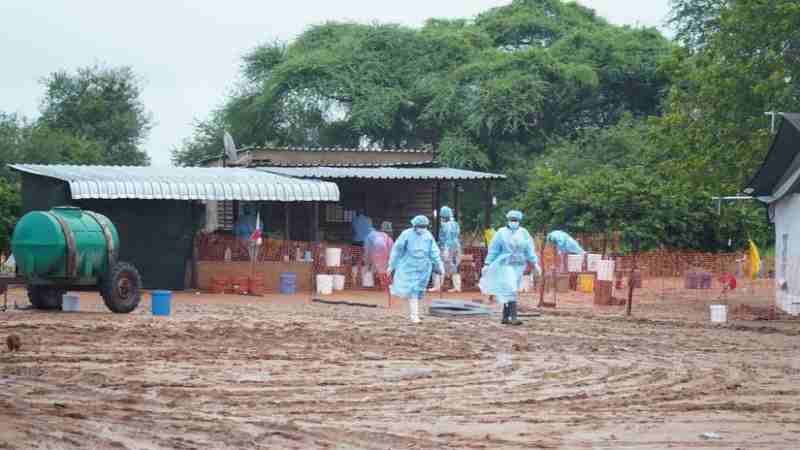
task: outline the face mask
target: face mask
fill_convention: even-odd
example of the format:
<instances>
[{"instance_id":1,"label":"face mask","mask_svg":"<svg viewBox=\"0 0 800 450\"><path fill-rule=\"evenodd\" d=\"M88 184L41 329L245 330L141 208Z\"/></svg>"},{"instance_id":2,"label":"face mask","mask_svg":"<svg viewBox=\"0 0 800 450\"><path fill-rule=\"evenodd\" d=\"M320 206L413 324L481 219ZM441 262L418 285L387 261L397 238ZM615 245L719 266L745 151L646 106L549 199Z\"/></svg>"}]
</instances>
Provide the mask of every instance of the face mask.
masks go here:
<instances>
[{"instance_id":1,"label":"face mask","mask_svg":"<svg viewBox=\"0 0 800 450\"><path fill-rule=\"evenodd\" d=\"M519 227L519 222L513 221L511 222L509 222L508 225L509 229L513 230L517 230Z\"/></svg>"}]
</instances>

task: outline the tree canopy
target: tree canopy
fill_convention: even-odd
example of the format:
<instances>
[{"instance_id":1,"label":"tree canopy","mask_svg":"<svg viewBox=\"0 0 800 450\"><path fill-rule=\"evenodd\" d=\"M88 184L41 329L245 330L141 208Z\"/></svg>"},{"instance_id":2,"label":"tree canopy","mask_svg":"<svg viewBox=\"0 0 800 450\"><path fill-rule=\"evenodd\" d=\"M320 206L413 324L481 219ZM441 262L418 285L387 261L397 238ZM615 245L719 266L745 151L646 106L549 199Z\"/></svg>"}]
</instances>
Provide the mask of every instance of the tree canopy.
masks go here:
<instances>
[{"instance_id":1,"label":"tree canopy","mask_svg":"<svg viewBox=\"0 0 800 450\"><path fill-rule=\"evenodd\" d=\"M665 77L656 70L658 61L669 54L672 45L655 30L612 26L581 5L553 0L515 0L508 6L492 9L472 20L429 20L421 29L388 24L327 23L313 26L291 43L273 42L258 46L245 56L241 67L247 83L207 120L198 123L195 134L172 153L174 162L187 166L220 152L222 128L228 128L242 144L357 145L362 137L375 145L409 147L431 144L439 150L443 162L461 167L504 169L506 160L540 153L549 137L573 135L579 127L613 125L626 110L640 117L656 113L667 86ZM216 139L208 140L209 131Z\"/></svg>"},{"instance_id":2,"label":"tree canopy","mask_svg":"<svg viewBox=\"0 0 800 450\"><path fill-rule=\"evenodd\" d=\"M140 147L150 128L152 121L140 98L141 87L132 69L126 67L118 68L88 67L79 69L73 74L64 71L54 72L44 79L45 94L41 106L41 115L36 121L0 111L0 251L8 249L10 235L20 212L19 179L6 165L13 163L44 164L86 164L141 165L150 163L147 155Z\"/></svg>"},{"instance_id":3,"label":"tree canopy","mask_svg":"<svg viewBox=\"0 0 800 450\"><path fill-rule=\"evenodd\" d=\"M106 164L137 165L149 165L149 157L140 147L153 123L140 98L141 92L140 82L130 67L109 68L96 66L80 68L74 73L59 71L53 73L43 80L46 90L41 109L40 124L52 130L57 130L82 139L91 140L103 145L102 162Z\"/></svg>"},{"instance_id":4,"label":"tree canopy","mask_svg":"<svg viewBox=\"0 0 800 450\"><path fill-rule=\"evenodd\" d=\"M206 120L198 122L194 134L172 153L175 164L190 165L220 152L222 131L227 128L243 144L354 145L364 141L381 146L433 145L442 164L504 172L510 179L498 189L501 207L521 206L528 211L529 226L538 230L546 226L595 233L614 228L650 247L660 245L717 251L742 246L750 236L765 244L772 239L762 206L752 203L725 205L719 215L712 196L737 194L761 162L771 137L764 111L796 111L800 92L800 4L792 0L673 0L670 22L677 38L671 43L655 29L613 26L582 5L555 0L516 0L467 20L430 20L418 29L389 24L324 23L311 27L292 42L270 42L254 48L241 62L245 85ZM475 196L466 195L463 217L470 222L478 206Z\"/></svg>"}]
</instances>

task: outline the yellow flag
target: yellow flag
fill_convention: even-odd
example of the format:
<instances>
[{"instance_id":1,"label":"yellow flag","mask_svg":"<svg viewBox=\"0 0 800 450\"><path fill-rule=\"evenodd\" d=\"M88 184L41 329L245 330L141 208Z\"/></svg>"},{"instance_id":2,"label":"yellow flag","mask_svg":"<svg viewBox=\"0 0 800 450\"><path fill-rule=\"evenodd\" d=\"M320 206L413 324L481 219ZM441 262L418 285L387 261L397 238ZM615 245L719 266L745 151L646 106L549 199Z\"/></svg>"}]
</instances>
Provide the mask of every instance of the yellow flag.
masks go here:
<instances>
[{"instance_id":1,"label":"yellow flag","mask_svg":"<svg viewBox=\"0 0 800 450\"><path fill-rule=\"evenodd\" d=\"M486 244L487 248L489 246L495 234L495 230L491 228L489 228L484 231L484 237Z\"/></svg>"},{"instance_id":2,"label":"yellow flag","mask_svg":"<svg viewBox=\"0 0 800 450\"><path fill-rule=\"evenodd\" d=\"M749 256L750 264L751 278L756 279L760 270L761 266L761 261L758 249L753 241L749 239L750 249Z\"/></svg>"}]
</instances>

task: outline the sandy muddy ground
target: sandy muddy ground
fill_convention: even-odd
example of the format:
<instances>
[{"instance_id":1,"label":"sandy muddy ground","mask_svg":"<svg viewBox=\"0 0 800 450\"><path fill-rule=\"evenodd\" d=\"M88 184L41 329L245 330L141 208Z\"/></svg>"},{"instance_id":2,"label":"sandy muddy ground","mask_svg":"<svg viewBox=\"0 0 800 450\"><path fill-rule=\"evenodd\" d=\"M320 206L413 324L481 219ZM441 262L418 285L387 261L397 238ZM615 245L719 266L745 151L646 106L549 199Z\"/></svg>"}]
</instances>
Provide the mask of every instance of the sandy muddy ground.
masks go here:
<instances>
[{"instance_id":1,"label":"sandy muddy ground","mask_svg":"<svg viewBox=\"0 0 800 450\"><path fill-rule=\"evenodd\" d=\"M717 328L706 323L705 306L687 302L642 304L636 311L657 320L620 318L618 308L596 310L581 304L582 299L564 297L562 306L518 327L500 326L494 318L450 320L427 317L420 326L410 326L399 306L394 309L305 304L302 297L262 299L177 295L170 318L152 318L147 301L131 315L113 315L91 294L82 294L82 313L47 313L13 310L0 314L0 339L13 332L22 337L22 352L0 354L0 448L339 448L343 449L496 448L798 448L800 437L800 323L792 321L751 323ZM689 321L662 320L678 311L700 311ZM346 298L384 302L381 295L358 293ZM704 432L718 432L720 439L702 438Z\"/></svg>"}]
</instances>

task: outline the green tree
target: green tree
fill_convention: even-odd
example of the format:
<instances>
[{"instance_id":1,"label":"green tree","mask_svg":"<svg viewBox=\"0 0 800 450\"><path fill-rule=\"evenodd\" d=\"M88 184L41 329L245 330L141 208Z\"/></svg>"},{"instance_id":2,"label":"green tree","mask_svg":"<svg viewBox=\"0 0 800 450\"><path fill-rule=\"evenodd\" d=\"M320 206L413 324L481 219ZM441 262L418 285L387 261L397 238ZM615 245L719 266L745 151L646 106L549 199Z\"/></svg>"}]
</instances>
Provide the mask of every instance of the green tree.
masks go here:
<instances>
[{"instance_id":1,"label":"green tree","mask_svg":"<svg viewBox=\"0 0 800 450\"><path fill-rule=\"evenodd\" d=\"M7 167L7 164L19 163L40 164L97 164L103 160L103 146L98 142L75 136L60 130L54 130L38 122L31 122L21 117L0 112L0 250L4 251L8 249L9 240L20 211L20 188L18 175Z\"/></svg>"},{"instance_id":2,"label":"green tree","mask_svg":"<svg viewBox=\"0 0 800 450\"><path fill-rule=\"evenodd\" d=\"M21 203L18 185L9 182L4 179L0 179L0 249L7 251L10 246L10 238L17 220L19 216Z\"/></svg>"},{"instance_id":3,"label":"green tree","mask_svg":"<svg viewBox=\"0 0 800 450\"><path fill-rule=\"evenodd\" d=\"M702 48L719 29L720 25L720 14L728 0L671 0L671 10L669 22L675 32L676 38L686 48L693 51Z\"/></svg>"},{"instance_id":4,"label":"green tree","mask_svg":"<svg viewBox=\"0 0 800 450\"><path fill-rule=\"evenodd\" d=\"M241 146L267 143L301 145L357 145L361 138L384 147L433 145L441 162L452 166L488 170L510 174L509 182L497 186L499 200L508 201L528 184L533 162L551 140L575 135L581 129L614 125L626 111L639 118L658 113L669 78L657 70L662 59L667 58L674 47L655 30L613 26L582 5L554 0L513 0L510 5L489 10L472 20L430 20L421 28L382 24L327 23L311 27L290 44L271 42L256 48L243 58L244 87L208 118L197 125L194 134L173 151L173 162L189 166L222 150L222 131L228 128ZM480 206L478 200L464 195L463 214L470 228Z\"/></svg>"},{"instance_id":5,"label":"green tree","mask_svg":"<svg viewBox=\"0 0 800 450\"><path fill-rule=\"evenodd\" d=\"M679 23L714 23L701 28L708 32L702 36L703 45L697 49L676 51L663 68L674 81L666 102L664 116L655 122L662 145L669 147L687 163L675 169L689 171L691 176L704 179L711 190L720 194L730 194L738 192L762 162L771 138L765 111L795 111L800 100L800 3L792 0L757 0L746 2L716 2L714 8L704 9L707 2L699 0L684 0L675 3L686 13Z\"/></svg>"},{"instance_id":6,"label":"green tree","mask_svg":"<svg viewBox=\"0 0 800 450\"><path fill-rule=\"evenodd\" d=\"M54 72L43 80L46 90L42 103L39 124L53 130L60 131L78 138L98 142L103 146L103 163L122 165L149 165L149 157L140 147L152 125L152 121L141 100L141 83L130 67L111 68L94 66L80 68L74 73L63 71Z\"/></svg>"},{"instance_id":7,"label":"green tree","mask_svg":"<svg viewBox=\"0 0 800 450\"><path fill-rule=\"evenodd\" d=\"M104 158L102 143L70 134L60 130L51 129L40 121L32 122L12 114L0 113L0 170L0 176L13 184L18 178L7 168L7 164L17 163L36 164L100 164Z\"/></svg>"},{"instance_id":8,"label":"green tree","mask_svg":"<svg viewBox=\"0 0 800 450\"><path fill-rule=\"evenodd\" d=\"M649 121L635 120L629 116L614 127L581 131L575 139L565 139L552 143L545 154L536 161L527 192L516 201L518 205L529 211L529 226L537 231L543 228L601 234L616 230L629 239L638 238L644 250L661 246L712 251L720 251L743 247L751 236L763 244L769 241L768 225L764 222L763 208L753 204L740 204L733 207L726 206L720 215L711 197L716 194L708 187L714 185L714 181L695 177L688 171L681 172L684 155L672 153L668 147L664 147L660 131Z\"/></svg>"}]
</instances>

